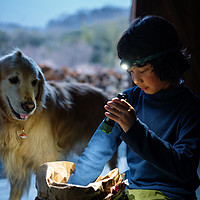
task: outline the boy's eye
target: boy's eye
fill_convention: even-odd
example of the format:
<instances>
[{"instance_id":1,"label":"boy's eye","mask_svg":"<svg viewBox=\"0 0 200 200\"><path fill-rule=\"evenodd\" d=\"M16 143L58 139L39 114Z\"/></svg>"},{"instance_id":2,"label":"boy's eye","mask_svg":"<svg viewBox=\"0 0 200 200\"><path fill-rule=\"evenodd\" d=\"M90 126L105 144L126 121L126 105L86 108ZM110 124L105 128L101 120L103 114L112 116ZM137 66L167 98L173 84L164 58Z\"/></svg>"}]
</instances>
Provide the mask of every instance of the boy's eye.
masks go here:
<instances>
[{"instance_id":1,"label":"boy's eye","mask_svg":"<svg viewBox=\"0 0 200 200\"><path fill-rule=\"evenodd\" d=\"M144 71L140 71L140 73L143 73L147 71L148 70L142 70Z\"/></svg>"}]
</instances>

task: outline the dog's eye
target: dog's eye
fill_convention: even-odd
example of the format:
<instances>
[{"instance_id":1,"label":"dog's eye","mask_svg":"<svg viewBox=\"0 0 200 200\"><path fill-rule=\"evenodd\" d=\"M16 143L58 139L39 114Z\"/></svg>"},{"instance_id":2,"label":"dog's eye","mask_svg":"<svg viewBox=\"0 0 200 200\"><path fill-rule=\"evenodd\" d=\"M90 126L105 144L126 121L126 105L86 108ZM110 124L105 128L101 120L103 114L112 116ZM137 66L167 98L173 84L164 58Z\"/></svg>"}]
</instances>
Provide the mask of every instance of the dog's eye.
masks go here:
<instances>
[{"instance_id":1,"label":"dog's eye","mask_svg":"<svg viewBox=\"0 0 200 200\"><path fill-rule=\"evenodd\" d=\"M19 83L19 78L16 76L17 77L13 77L9 78L10 83L15 84Z\"/></svg>"},{"instance_id":2,"label":"dog's eye","mask_svg":"<svg viewBox=\"0 0 200 200\"><path fill-rule=\"evenodd\" d=\"M31 84L33 85L31 86L35 86L37 84L37 80L33 80Z\"/></svg>"}]
</instances>

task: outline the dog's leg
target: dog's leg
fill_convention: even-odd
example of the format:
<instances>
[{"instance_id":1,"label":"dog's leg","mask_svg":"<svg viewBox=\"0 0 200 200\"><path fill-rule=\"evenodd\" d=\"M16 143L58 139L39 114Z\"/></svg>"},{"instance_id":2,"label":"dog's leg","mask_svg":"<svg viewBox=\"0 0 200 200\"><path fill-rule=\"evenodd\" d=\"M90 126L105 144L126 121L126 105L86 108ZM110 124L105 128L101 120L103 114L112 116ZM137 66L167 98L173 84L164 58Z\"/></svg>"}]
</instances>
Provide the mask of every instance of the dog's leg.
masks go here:
<instances>
[{"instance_id":1,"label":"dog's leg","mask_svg":"<svg viewBox=\"0 0 200 200\"><path fill-rule=\"evenodd\" d=\"M15 184L11 184L11 188L9 200L20 200L22 196L23 192L24 191L20 188L16 188L16 185Z\"/></svg>"},{"instance_id":2,"label":"dog's leg","mask_svg":"<svg viewBox=\"0 0 200 200\"><path fill-rule=\"evenodd\" d=\"M20 200L24 192L24 191L28 191L28 190L30 186L30 181L31 179L30 174L29 176L27 173L26 178L25 177L21 179L16 179L13 181L10 180L10 184L11 188L10 192L10 196L9 200Z\"/></svg>"}]
</instances>

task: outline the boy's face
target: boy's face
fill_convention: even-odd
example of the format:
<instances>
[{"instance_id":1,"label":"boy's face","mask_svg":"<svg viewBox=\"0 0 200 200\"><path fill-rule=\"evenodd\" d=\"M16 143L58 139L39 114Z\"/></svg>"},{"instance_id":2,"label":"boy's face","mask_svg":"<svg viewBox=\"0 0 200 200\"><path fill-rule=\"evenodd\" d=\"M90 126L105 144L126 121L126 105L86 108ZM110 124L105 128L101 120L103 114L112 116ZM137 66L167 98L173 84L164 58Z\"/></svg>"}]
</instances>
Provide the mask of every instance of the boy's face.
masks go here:
<instances>
[{"instance_id":1,"label":"boy's face","mask_svg":"<svg viewBox=\"0 0 200 200\"><path fill-rule=\"evenodd\" d=\"M150 94L154 94L161 90L165 90L165 89L169 88L170 84L169 82L163 81L160 80L153 71L153 66L152 68L151 64L148 64L143 67L132 66L130 70L129 68L128 71L131 75L133 82L145 92L145 93Z\"/></svg>"}]
</instances>

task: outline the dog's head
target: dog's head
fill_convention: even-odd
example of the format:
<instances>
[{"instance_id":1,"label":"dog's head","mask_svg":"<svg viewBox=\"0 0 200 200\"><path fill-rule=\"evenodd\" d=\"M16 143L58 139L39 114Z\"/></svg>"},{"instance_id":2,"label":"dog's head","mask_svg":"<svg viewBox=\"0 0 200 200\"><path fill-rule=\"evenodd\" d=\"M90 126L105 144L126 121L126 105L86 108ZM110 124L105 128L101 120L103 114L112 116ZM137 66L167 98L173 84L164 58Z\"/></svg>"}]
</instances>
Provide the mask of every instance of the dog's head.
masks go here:
<instances>
[{"instance_id":1,"label":"dog's head","mask_svg":"<svg viewBox=\"0 0 200 200\"><path fill-rule=\"evenodd\" d=\"M14 52L0 59L0 95L1 111L6 117L10 119L21 120L26 120L29 116L33 114L38 107L41 108L45 103L45 81L44 76L41 70L37 64L30 58L26 56L19 50L15 50Z\"/></svg>"}]
</instances>

